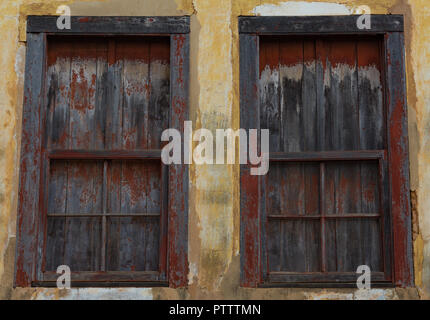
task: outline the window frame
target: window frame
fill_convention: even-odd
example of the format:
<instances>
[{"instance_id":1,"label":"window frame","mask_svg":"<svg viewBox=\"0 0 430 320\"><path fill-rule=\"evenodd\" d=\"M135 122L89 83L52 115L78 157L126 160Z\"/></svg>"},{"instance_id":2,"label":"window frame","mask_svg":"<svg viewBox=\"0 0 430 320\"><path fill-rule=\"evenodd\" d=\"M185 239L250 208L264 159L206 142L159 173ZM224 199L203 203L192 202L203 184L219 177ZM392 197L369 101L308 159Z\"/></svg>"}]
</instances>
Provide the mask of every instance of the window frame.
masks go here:
<instances>
[{"instance_id":1,"label":"window frame","mask_svg":"<svg viewBox=\"0 0 430 320\"><path fill-rule=\"evenodd\" d=\"M347 16L239 16L240 78L240 127L246 129L260 129L259 112L259 92L258 88L259 70L259 37L266 35L286 36L291 35L358 35L362 34L383 36L384 53L383 58L384 103L387 110L386 122L387 146L387 155L382 155L379 160L387 159L388 167L389 210L391 225L385 226L390 232L388 240L391 244L390 262L391 262L390 279L385 279L378 275L372 278L372 286L388 287L392 286L409 287L414 285L413 269L409 179L408 131L404 50L404 22L403 15L371 15L371 29L357 29L357 14ZM240 192L241 262L241 287L356 287L356 277L339 279L339 276L327 277L323 283L320 278L314 281L299 276L295 279L285 280L289 277L268 277L264 248L264 214L262 196L264 189L265 176L250 176L250 165L246 164L240 167ZM276 159L271 154L271 161L288 160L286 159ZM339 160L347 155L338 154ZM332 153L332 157L337 155Z\"/></svg>"},{"instance_id":2,"label":"window frame","mask_svg":"<svg viewBox=\"0 0 430 320\"><path fill-rule=\"evenodd\" d=\"M189 16L157 17L71 16L71 29L59 30L56 25L58 16L27 16L27 38L21 147L19 190L17 221L17 240L14 287L44 286L56 286L55 273L50 281L44 281L41 276L40 257L43 249L40 245L40 238L44 236L44 223L43 211L44 201L41 190L46 187L45 179L47 167L44 163L50 158L60 158L66 155L56 154L48 154L43 148L43 139L46 120L44 88L47 57L47 37L53 35L101 35L141 35L170 37L170 98L169 127L183 132L184 121L188 119L189 100L189 27L190 21ZM162 166L162 179L168 182L167 198L163 202L167 205L166 230L161 231L165 238L167 251L164 276L158 277L148 274L136 280L133 276L133 271L116 275L106 272L95 272L91 275L83 276L72 272L72 287L157 286L183 287L187 285L188 265L187 249L188 235L188 166L173 164L168 166ZM160 152L150 151L142 152L124 152L115 155L97 152L86 155L93 159L160 159ZM75 156L80 159L87 156L80 154ZM74 155L67 154L67 158Z\"/></svg>"}]
</instances>

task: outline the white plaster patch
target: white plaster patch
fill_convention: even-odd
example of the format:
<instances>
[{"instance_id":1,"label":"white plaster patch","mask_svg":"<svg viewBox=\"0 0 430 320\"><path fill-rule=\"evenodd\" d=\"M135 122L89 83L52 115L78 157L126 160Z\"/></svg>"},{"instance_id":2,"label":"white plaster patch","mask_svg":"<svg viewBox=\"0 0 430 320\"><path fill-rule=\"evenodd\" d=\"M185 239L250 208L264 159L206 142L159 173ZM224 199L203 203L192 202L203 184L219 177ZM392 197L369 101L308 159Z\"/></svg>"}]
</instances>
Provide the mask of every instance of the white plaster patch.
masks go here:
<instances>
[{"instance_id":1,"label":"white plaster patch","mask_svg":"<svg viewBox=\"0 0 430 320\"><path fill-rule=\"evenodd\" d=\"M398 299L398 298L394 291L389 289L358 289L354 294L354 300L394 300Z\"/></svg>"},{"instance_id":2,"label":"white plaster patch","mask_svg":"<svg viewBox=\"0 0 430 320\"><path fill-rule=\"evenodd\" d=\"M66 291L65 295L59 298L61 300L153 300L152 289L150 288L73 288ZM59 289L47 289L47 291L43 291L36 295L33 299L36 300L52 300L58 297Z\"/></svg>"},{"instance_id":3,"label":"white plaster patch","mask_svg":"<svg viewBox=\"0 0 430 320\"><path fill-rule=\"evenodd\" d=\"M283 2L279 4L263 4L256 7L251 12L256 15L267 16L297 16L320 15L349 15L354 12L346 6L341 4L334 3L320 2L306 2L302 1L294 2L288 1L290 2Z\"/></svg>"},{"instance_id":4,"label":"white plaster patch","mask_svg":"<svg viewBox=\"0 0 430 320\"><path fill-rule=\"evenodd\" d=\"M423 80L424 81L430 81L430 66L425 66L421 67L420 77L421 75Z\"/></svg>"},{"instance_id":5,"label":"white plaster patch","mask_svg":"<svg viewBox=\"0 0 430 320\"><path fill-rule=\"evenodd\" d=\"M353 300L353 293L346 293L332 292L328 292L324 290L325 291L314 293L305 293L306 299L311 300Z\"/></svg>"},{"instance_id":6,"label":"white plaster patch","mask_svg":"<svg viewBox=\"0 0 430 320\"><path fill-rule=\"evenodd\" d=\"M191 263L193 262L189 263L188 283L189 285L193 284L194 280L194 278L198 276L198 269L196 263Z\"/></svg>"}]
</instances>

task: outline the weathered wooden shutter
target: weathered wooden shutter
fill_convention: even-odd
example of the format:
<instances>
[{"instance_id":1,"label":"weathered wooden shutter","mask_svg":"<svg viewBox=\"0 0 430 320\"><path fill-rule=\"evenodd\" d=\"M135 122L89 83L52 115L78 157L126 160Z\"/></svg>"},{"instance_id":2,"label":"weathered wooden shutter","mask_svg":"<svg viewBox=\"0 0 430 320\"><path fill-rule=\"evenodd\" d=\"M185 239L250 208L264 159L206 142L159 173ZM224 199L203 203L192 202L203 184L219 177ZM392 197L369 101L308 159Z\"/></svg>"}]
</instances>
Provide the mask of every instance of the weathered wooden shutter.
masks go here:
<instances>
[{"instance_id":1,"label":"weathered wooden shutter","mask_svg":"<svg viewBox=\"0 0 430 320\"><path fill-rule=\"evenodd\" d=\"M27 21L27 45L17 230L17 250L15 276L15 286L55 286L58 275L55 271L58 264L67 264L72 268L72 286L129 286L168 285L174 287L186 286L187 280L187 253L188 167L181 164L166 166L161 164L161 132L168 127L182 131L184 121L188 119L189 34L189 17L71 17L71 29L57 29L55 16L28 16Z\"/></svg>"},{"instance_id":2,"label":"weathered wooden shutter","mask_svg":"<svg viewBox=\"0 0 430 320\"><path fill-rule=\"evenodd\" d=\"M260 128L270 129L270 168L262 187L262 210L265 237L262 260L264 278L271 282L288 281L355 281L357 266L367 265L371 268L373 281L391 280L390 254L390 229L383 226L390 226L388 202L387 166L386 119L384 105L383 64L381 60L381 38L348 37L291 38L261 37L260 42L259 85L260 107Z\"/></svg>"},{"instance_id":3,"label":"weathered wooden shutter","mask_svg":"<svg viewBox=\"0 0 430 320\"><path fill-rule=\"evenodd\" d=\"M267 176L251 176L248 164L241 165L241 284L248 287L265 286L356 286L355 264L368 264L372 272L372 285L384 285L413 286L412 240L409 195L409 177L406 94L404 56L403 15L371 15L371 29L357 29L357 16L344 16L292 17L288 16L264 17L239 16L240 50L240 127L247 129L268 127L272 132L270 142L270 170Z\"/></svg>"},{"instance_id":4,"label":"weathered wooden shutter","mask_svg":"<svg viewBox=\"0 0 430 320\"><path fill-rule=\"evenodd\" d=\"M160 159L161 131L169 127L170 57L169 38L124 38L51 39L48 43L48 61L46 82L47 120L45 147L48 160L46 172L47 229L41 273L55 271L58 265L66 264L75 272L111 272L124 271L143 272L140 279L151 279L149 272L153 272L152 280L163 280L166 276L166 242L165 238L167 189L166 170Z\"/></svg>"},{"instance_id":5,"label":"weathered wooden shutter","mask_svg":"<svg viewBox=\"0 0 430 320\"><path fill-rule=\"evenodd\" d=\"M47 178L48 193L47 232L45 255L45 271L55 271L58 265L65 264L75 271L158 271L162 260L166 259L166 252L160 250L162 240L160 230L165 220L162 210L162 194L167 192L166 185L162 180L162 167L160 159L142 159L132 154L125 154L119 160L115 152L159 150L161 133L169 125L169 39L94 39L55 40L48 43L48 64L47 79L48 111L46 147L51 158ZM91 155L91 151L98 151L98 156Z\"/></svg>"}]
</instances>

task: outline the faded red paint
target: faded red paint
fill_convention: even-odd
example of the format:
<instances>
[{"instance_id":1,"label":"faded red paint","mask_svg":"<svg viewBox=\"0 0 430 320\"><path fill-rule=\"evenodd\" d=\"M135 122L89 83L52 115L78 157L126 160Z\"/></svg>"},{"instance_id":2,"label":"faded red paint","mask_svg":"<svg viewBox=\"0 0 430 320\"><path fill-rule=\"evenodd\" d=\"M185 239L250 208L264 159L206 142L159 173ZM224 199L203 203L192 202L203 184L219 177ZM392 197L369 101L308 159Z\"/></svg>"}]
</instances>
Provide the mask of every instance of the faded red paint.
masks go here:
<instances>
[{"instance_id":1,"label":"faded red paint","mask_svg":"<svg viewBox=\"0 0 430 320\"><path fill-rule=\"evenodd\" d=\"M176 47L174 59L175 59L175 65L178 69L179 76L177 79L178 84L182 86L183 86L183 68L184 58L182 53L183 47L185 43L185 36L183 35L174 35L172 40L176 42L175 49Z\"/></svg>"},{"instance_id":2,"label":"faded red paint","mask_svg":"<svg viewBox=\"0 0 430 320\"><path fill-rule=\"evenodd\" d=\"M245 206L241 208L241 225L243 237L243 248L242 246L243 265L241 285L248 287L256 287L260 282L260 274L256 271L260 269L260 261L258 261L260 244L260 234L259 199L259 176L251 176L248 171L241 175L241 198L245 199Z\"/></svg>"}]
</instances>

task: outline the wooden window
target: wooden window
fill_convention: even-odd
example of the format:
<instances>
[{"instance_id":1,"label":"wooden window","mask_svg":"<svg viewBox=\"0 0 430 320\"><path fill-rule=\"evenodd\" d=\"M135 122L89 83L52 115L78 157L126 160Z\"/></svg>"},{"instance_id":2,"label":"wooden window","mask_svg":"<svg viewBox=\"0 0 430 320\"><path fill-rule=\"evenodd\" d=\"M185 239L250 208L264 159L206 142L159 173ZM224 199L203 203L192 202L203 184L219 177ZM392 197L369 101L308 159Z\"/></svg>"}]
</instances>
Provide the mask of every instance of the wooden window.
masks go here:
<instances>
[{"instance_id":1,"label":"wooden window","mask_svg":"<svg viewBox=\"0 0 430 320\"><path fill-rule=\"evenodd\" d=\"M404 77L402 16L372 16L373 30L356 30L356 16L343 17L242 17L240 21L241 77L241 128L270 129L270 168L266 176L250 176L248 165L242 165L241 172L242 286L354 286L358 276L356 272L358 265L370 266L372 285L413 285L409 203L407 128Z\"/></svg>"},{"instance_id":2,"label":"wooden window","mask_svg":"<svg viewBox=\"0 0 430 320\"><path fill-rule=\"evenodd\" d=\"M63 34L55 28L55 17L28 17L27 52L21 166L16 282L18 286L56 285L58 265L68 265L72 272L72 286L104 286L169 285L175 287L186 285L187 269L186 249L187 193L188 175L186 166L177 165L167 166L161 163L161 134L164 129L173 128L181 129L187 116L188 18L132 18L72 17L72 30L78 34ZM89 35L93 33L106 33L110 36ZM120 28L111 31L112 25Z\"/></svg>"}]
</instances>

